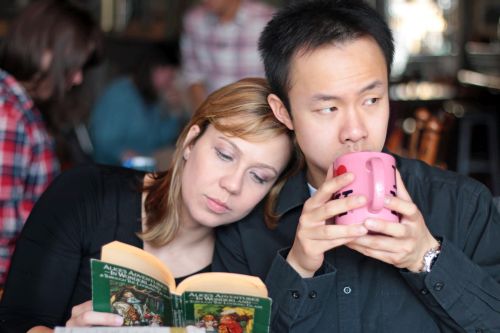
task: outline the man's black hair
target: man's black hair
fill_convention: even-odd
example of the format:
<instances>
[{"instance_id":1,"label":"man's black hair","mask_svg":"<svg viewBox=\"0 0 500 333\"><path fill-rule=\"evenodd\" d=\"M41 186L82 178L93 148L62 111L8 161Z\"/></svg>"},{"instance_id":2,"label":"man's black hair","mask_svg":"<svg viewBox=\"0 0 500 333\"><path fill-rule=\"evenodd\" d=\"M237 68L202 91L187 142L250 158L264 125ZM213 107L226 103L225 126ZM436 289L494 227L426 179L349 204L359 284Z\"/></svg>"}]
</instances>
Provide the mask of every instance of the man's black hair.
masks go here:
<instances>
[{"instance_id":1,"label":"man's black hair","mask_svg":"<svg viewBox=\"0 0 500 333\"><path fill-rule=\"evenodd\" d=\"M351 41L363 37L372 37L380 47L385 57L389 76L394 52L394 45L391 31L382 17L368 4L359 0L303 0L294 2L278 11L267 25L261 35L259 41L259 50L265 66L266 76L273 91L282 101L289 112L290 106L288 94L291 85L290 78L290 64L293 57L300 51L310 51L328 44L336 44Z\"/></svg>"}]
</instances>

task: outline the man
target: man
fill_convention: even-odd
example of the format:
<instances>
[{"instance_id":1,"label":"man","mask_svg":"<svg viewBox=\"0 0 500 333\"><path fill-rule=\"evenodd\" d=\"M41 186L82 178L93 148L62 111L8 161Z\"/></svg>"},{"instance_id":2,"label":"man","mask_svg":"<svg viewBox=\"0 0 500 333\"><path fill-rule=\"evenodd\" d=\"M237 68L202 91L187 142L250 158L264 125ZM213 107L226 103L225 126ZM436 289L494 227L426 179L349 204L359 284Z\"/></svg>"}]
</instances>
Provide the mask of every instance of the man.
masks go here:
<instances>
[{"instance_id":1,"label":"man","mask_svg":"<svg viewBox=\"0 0 500 333\"><path fill-rule=\"evenodd\" d=\"M190 10L184 18L181 42L181 48L183 72L189 92L193 108L198 107L208 94L225 85L246 77L264 77L264 69L258 53L257 43L259 36L265 25L270 19L275 9L258 1L244 0L204 0L201 4Z\"/></svg>"},{"instance_id":2,"label":"man","mask_svg":"<svg viewBox=\"0 0 500 333\"><path fill-rule=\"evenodd\" d=\"M227 270L260 276L266 281L273 303L272 330L278 332L466 332L500 331L500 252L497 244L500 237L500 215L493 205L489 191L476 181L411 160L396 157L398 197L387 198L384 206L400 214L400 223L369 219L358 225L331 225L324 222L330 218L366 204L366 198L353 196L331 201L333 194L354 179L350 172L333 178L331 166L336 157L348 152L363 151L381 151L384 145L389 115L388 79L394 50L391 32L381 17L368 4L355 0L313 0L296 3L278 12L262 33L259 43L268 79L274 92L268 99L277 118L295 132L297 141L305 157L306 165L302 173L288 180L281 192L275 211L282 217L273 231L263 223L262 207L257 207L245 220L219 230L213 266L215 270Z\"/></svg>"}]
</instances>

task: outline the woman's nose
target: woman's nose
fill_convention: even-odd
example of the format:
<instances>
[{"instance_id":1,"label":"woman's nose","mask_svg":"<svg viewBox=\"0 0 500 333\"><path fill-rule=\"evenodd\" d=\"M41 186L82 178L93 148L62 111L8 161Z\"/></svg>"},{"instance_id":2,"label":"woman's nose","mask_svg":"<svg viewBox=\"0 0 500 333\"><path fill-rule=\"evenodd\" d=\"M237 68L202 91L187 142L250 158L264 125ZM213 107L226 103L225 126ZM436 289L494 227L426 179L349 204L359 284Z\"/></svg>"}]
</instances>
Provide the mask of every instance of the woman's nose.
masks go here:
<instances>
[{"instance_id":1,"label":"woman's nose","mask_svg":"<svg viewBox=\"0 0 500 333\"><path fill-rule=\"evenodd\" d=\"M243 177L241 173L236 171L234 171L223 176L220 180L220 186L232 194L236 194L240 192L242 187Z\"/></svg>"},{"instance_id":2,"label":"woman's nose","mask_svg":"<svg viewBox=\"0 0 500 333\"><path fill-rule=\"evenodd\" d=\"M71 77L70 80L71 84L74 86L80 85L83 81L83 71L81 70L77 70L79 71L74 72Z\"/></svg>"}]
</instances>

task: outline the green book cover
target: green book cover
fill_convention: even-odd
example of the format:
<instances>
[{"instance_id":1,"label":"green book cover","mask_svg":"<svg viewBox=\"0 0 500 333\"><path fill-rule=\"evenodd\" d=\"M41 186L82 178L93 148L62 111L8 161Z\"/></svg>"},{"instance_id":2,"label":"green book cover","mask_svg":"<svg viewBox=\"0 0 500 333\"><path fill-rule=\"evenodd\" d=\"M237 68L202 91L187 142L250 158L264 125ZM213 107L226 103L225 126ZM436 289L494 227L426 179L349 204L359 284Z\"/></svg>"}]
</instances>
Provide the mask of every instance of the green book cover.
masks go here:
<instances>
[{"instance_id":1,"label":"green book cover","mask_svg":"<svg viewBox=\"0 0 500 333\"><path fill-rule=\"evenodd\" d=\"M184 326L191 325L204 328L206 332L264 333L269 332L271 305L271 300L267 298L220 293L197 292L185 291L182 297L184 309Z\"/></svg>"},{"instance_id":2,"label":"green book cover","mask_svg":"<svg viewBox=\"0 0 500 333\"><path fill-rule=\"evenodd\" d=\"M91 261L92 291L93 311L117 313L124 317L124 326L179 326L174 320L172 304L172 295L169 290L168 286L148 276L134 270L93 259Z\"/></svg>"}]
</instances>

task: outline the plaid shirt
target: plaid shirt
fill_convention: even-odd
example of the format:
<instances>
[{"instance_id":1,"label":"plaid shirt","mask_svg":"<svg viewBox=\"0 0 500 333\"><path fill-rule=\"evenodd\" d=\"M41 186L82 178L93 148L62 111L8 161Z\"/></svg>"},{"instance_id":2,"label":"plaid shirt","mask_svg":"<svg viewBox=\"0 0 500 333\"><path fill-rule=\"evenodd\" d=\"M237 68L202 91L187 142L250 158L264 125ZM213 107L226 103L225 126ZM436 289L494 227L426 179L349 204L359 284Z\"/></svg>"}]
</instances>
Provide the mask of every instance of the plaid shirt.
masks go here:
<instances>
[{"instance_id":1,"label":"plaid shirt","mask_svg":"<svg viewBox=\"0 0 500 333\"><path fill-rule=\"evenodd\" d=\"M4 284L10 262L10 258L14 250L15 241L35 202L51 181L59 171L59 165L55 155L54 144L46 130L40 113L19 83L4 71L0 70L0 286Z\"/></svg>"},{"instance_id":2,"label":"plaid shirt","mask_svg":"<svg viewBox=\"0 0 500 333\"><path fill-rule=\"evenodd\" d=\"M184 29L181 40L181 46L184 77L188 85L196 83L203 83L208 94L221 87L245 77L263 77L265 72L258 51L258 40L261 32L274 13L274 8L258 2L242 1L234 20L230 22L220 23L217 16L207 11L201 4L187 13L184 19Z\"/></svg>"}]
</instances>

